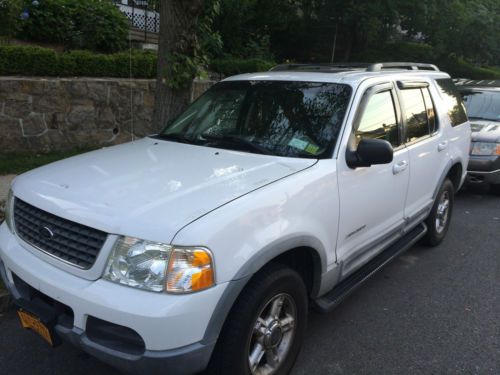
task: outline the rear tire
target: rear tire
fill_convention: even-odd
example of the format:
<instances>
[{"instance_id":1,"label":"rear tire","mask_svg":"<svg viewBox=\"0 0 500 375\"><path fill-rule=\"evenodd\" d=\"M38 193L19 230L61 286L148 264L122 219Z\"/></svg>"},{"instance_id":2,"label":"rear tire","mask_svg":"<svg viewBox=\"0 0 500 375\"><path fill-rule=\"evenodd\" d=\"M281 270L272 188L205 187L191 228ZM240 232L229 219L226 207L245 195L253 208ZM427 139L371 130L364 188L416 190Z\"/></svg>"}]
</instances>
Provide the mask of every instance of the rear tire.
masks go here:
<instances>
[{"instance_id":1,"label":"rear tire","mask_svg":"<svg viewBox=\"0 0 500 375\"><path fill-rule=\"evenodd\" d=\"M308 309L307 304L308 300L306 288L302 279L298 273L288 267L277 264L271 264L260 271L253 277L238 298L230 313L219 338L207 371L210 374L235 374L242 375L261 374L284 375L289 373L293 366L298 355L305 333Z\"/></svg>"},{"instance_id":2,"label":"rear tire","mask_svg":"<svg viewBox=\"0 0 500 375\"><path fill-rule=\"evenodd\" d=\"M431 247L435 247L441 243L445 237L447 233L452 215L454 199L454 187L452 182L448 178L442 184L428 218L425 220L428 230L426 234L423 238L423 243Z\"/></svg>"}]
</instances>

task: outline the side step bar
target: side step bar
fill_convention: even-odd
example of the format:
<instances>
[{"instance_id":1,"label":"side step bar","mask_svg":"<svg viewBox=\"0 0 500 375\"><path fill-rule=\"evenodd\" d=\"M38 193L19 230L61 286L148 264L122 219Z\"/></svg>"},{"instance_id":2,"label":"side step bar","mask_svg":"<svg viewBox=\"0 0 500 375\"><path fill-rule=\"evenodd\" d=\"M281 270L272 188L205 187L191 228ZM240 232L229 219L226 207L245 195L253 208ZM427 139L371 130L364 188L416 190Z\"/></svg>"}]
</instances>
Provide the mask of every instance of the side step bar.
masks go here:
<instances>
[{"instance_id":1,"label":"side step bar","mask_svg":"<svg viewBox=\"0 0 500 375\"><path fill-rule=\"evenodd\" d=\"M336 307L349 295L365 282L385 265L398 256L410 248L422 237L427 233L427 226L423 223L421 223L385 250L355 272L335 286L332 290L315 301L315 310L326 313L331 311Z\"/></svg>"}]
</instances>

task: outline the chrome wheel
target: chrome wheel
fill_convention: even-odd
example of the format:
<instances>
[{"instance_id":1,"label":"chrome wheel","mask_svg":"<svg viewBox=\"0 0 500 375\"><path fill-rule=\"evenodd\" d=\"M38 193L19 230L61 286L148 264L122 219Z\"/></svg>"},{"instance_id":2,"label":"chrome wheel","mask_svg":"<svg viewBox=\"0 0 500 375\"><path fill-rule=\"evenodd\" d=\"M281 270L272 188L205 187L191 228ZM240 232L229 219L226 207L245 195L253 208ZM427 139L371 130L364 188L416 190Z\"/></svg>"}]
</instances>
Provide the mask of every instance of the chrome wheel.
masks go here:
<instances>
[{"instance_id":1,"label":"chrome wheel","mask_svg":"<svg viewBox=\"0 0 500 375\"><path fill-rule=\"evenodd\" d=\"M450 204L450 197L449 192L445 190L441 194L437 208L435 224L436 232L440 235L445 229L448 221Z\"/></svg>"},{"instance_id":2,"label":"chrome wheel","mask_svg":"<svg viewBox=\"0 0 500 375\"><path fill-rule=\"evenodd\" d=\"M297 309L294 301L290 295L282 293L270 299L261 311L254 325L248 344L248 356L249 366L252 374L263 375L268 375L276 373L289 351L293 341L295 333L295 322L297 318Z\"/></svg>"}]
</instances>

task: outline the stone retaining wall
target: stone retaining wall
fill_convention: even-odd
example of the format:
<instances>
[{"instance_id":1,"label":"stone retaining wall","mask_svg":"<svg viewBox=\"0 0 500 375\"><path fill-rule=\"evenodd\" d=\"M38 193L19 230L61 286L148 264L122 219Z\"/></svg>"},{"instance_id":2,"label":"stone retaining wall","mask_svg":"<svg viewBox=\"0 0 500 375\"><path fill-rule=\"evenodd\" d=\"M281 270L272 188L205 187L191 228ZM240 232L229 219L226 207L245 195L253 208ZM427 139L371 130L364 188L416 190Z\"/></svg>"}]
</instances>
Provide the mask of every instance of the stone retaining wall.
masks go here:
<instances>
[{"instance_id":1,"label":"stone retaining wall","mask_svg":"<svg viewBox=\"0 0 500 375\"><path fill-rule=\"evenodd\" d=\"M46 78L0 77L0 152L39 152L103 146L121 143L131 140L131 134L140 137L157 132L152 125L155 85L155 80L145 80L81 78ZM194 81L192 91L192 97L196 98L214 83L213 81Z\"/></svg>"}]
</instances>

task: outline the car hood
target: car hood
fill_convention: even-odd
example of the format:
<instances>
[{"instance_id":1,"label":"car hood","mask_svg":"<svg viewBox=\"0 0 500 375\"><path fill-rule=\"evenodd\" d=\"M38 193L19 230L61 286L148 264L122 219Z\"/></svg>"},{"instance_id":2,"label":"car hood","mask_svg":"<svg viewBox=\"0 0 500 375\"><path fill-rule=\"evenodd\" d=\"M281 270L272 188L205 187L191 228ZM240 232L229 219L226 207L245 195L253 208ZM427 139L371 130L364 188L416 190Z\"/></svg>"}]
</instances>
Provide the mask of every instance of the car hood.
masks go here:
<instances>
[{"instance_id":1,"label":"car hood","mask_svg":"<svg viewBox=\"0 0 500 375\"><path fill-rule=\"evenodd\" d=\"M481 121L475 120L471 121L472 141L477 142L500 142L500 122L492 121Z\"/></svg>"},{"instance_id":2,"label":"car hood","mask_svg":"<svg viewBox=\"0 0 500 375\"><path fill-rule=\"evenodd\" d=\"M146 138L135 142L103 149L50 164L19 176L14 182L13 189L15 196L35 206L59 216L110 233L126 235L155 241L170 242L177 231L194 220L225 204L254 190L314 165L317 160L279 157L212 148Z\"/></svg>"}]
</instances>

